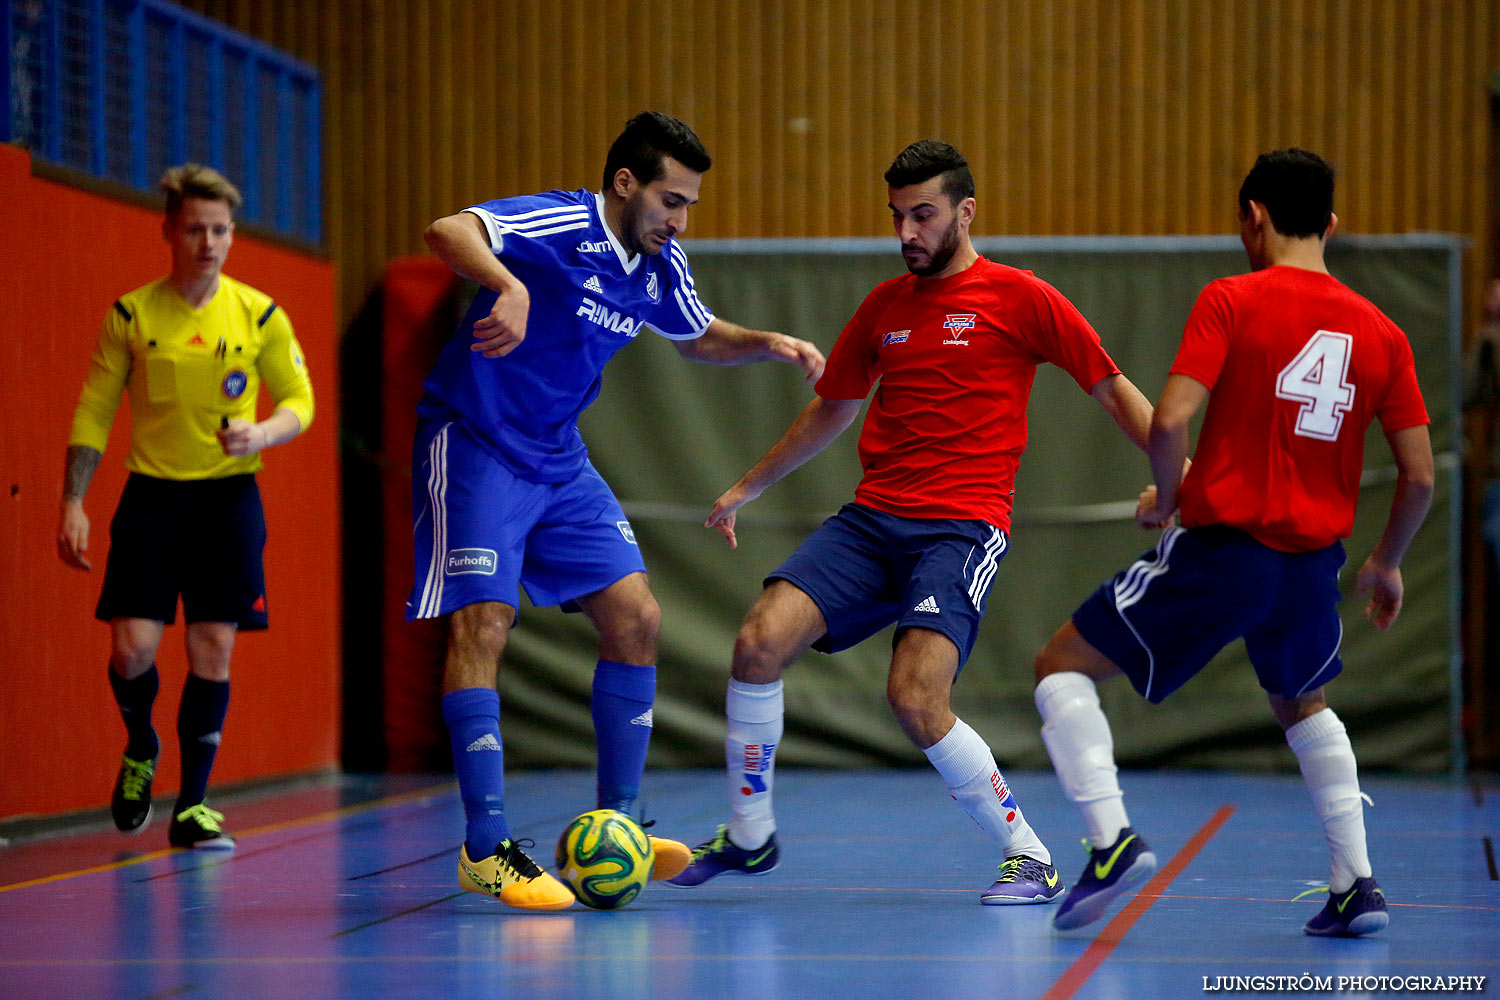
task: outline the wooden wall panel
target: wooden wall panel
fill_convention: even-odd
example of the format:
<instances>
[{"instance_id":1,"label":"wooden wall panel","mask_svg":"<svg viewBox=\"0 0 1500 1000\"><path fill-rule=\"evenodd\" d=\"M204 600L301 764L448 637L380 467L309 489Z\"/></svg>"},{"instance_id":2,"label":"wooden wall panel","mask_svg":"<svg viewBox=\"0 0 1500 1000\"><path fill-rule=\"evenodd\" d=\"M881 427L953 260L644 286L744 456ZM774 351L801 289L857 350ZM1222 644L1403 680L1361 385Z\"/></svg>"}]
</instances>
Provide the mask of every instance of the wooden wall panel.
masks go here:
<instances>
[{"instance_id":1,"label":"wooden wall panel","mask_svg":"<svg viewBox=\"0 0 1500 1000\"><path fill-rule=\"evenodd\" d=\"M1488 121L1488 74L1500 65L1500 22L1491 0L1328 0L1055 0L1040 4L878 0L732 0L706 5L677 0L643 0L624 9L595 0L445 0L286 4L246 0L187 0L186 5L282 47L323 69L325 85L327 229L342 279L342 314L350 318L391 257L422 250L419 235L428 220L485 198L557 186L596 186L606 145L630 113L647 106L668 110L693 123L717 159L692 222L694 236L877 236L888 229L880 173L904 142L930 133L960 145L977 168L983 233L1050 234L1215 233L1231 229L1236 184L1260 149L1299 143L1322 152L1340 168L1339 213L1350 232L1449 230L1472 236L1471 303L1494 261L1490 194L1495 168Z\"/></svg>"}]
</instances>

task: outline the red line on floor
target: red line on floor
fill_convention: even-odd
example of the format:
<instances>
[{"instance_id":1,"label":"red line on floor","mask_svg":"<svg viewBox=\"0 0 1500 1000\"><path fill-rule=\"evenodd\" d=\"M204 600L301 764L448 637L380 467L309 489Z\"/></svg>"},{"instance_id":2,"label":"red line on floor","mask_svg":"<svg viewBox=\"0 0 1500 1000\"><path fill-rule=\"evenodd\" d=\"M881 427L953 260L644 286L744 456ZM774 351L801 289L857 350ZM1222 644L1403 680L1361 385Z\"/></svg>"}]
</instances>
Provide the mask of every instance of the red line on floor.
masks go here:
<instances>
[{"instance_id":1,"label":"red line on floor","mask_svg":"<svg viewBox=\"0 0 1500 1000\"><path fill-rule=\"evenodd\" d=\"M1213 815L1177 853L1166 866L1153 877L1102 930L1081 956L1073 962L1040 1000L1070 1000L1105 960L1133 926L1235 811L1234 806L1226 804L1220 807Z\"/></svg>"}]
</instances>

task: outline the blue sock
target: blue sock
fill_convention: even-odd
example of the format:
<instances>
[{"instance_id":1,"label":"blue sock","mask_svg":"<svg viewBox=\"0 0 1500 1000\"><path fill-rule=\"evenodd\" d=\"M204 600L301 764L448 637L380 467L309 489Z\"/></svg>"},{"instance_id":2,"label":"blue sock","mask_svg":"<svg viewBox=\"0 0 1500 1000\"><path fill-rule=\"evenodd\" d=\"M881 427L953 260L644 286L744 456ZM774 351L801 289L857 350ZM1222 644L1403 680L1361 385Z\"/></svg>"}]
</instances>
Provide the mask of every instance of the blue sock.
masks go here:
<instances>
[{"instance_id":1,"label":"blue sock","mask_svg":"<svg viewBox=\"0 0 1500 1000\"><path fill-rule=\"evenodd\" d=\"M639 792L652 729L652 713L656 684L656 667L632 665L601 659L597 663L593 681L591 709L595 729L598 754L597 787L597 808L611 808L630 814Z\"/></svg>"},{"instance_id":2,"label":"blue sock","mask_svg":"<svg viewBox=\"0 0 1500 1000\"><path fill-rule=\"evenodd\" d=\"M119 675L112 667L108 671L113 694L127 730L127 744L125 755L137 761L151 761L157 758L160 748L159 740L152 724L151 711L159 686L159 675L154 663L149 669L137 677L128 680Z\"/></svg>"},{"instance_id":3,"label":"blue sock","mask_svg":"<svg viewBox=\"0 0 1500 1000\"><path fill-rule=\"evenodd\" d=\"M207 785L220 742L230 694L229 681L213 681L189 674L185 682L178 713L177 728L181 757L181 786L173 815L204 801Z\"/></svg>"},{"instance_id":4,"label":"blue sock","mask_svg":"<svg viewBox=\"0 0 1500 1000\"><path fill-rule=\"evenodd\" d=\"M465 844L470 858L477 861L495 854L497 845L511 836L504 814L504 768L499 726L500 703L497 691L486 688L467 688L444 695L441 703L466 818Z\"/></svg>"}]
</instances>

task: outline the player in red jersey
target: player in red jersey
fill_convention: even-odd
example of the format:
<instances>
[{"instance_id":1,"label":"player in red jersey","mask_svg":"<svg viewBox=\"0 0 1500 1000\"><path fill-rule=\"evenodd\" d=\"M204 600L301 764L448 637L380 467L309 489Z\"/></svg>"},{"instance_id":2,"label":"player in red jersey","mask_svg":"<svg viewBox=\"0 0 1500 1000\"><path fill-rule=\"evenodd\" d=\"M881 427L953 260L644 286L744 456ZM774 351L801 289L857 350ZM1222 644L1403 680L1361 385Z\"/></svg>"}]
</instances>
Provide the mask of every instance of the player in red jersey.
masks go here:
<instances>
[{"instance_id":1,"label":"player in red jersey","mask_svg":"<svg viewBox=\"0 0 1500 1000\"><path fill-rule=\"evenodd\" d=\"M1332 855L1329 902L1303 929L1313 935L1359 935L1385 928L1389 913L1368 861L1356 761L1344 726L1325 701L1323 686L1341 671L1338 573L1353 523L1367 426L1378 417L1398 467L1397 488L1383 536L1357 574L1357 591L1373 593L1365 616L1382 631L1394 622L1403 601L1400 562L1430 505L1435 474L1425 411L1407 338L1380 310L1329 275L1324 260L1325 241L1334 229L1332 168L1315 154L1294 148L1261 155L1239 190L1241 235L1253 273L1214 281L1198 297L1153 420L1149 448L1155 484L1141 495L1136 520L1147 529L1166 528L1158 547L1104 585L1062 626L1036 660L1036 702L1043 719L1043 737L1065 792L1084 812L1093 851L1085 872L1053 919L1058 928L1077 927L1102 917L1110 901L1154 872L1157 860L1129 824L1116 775L1111 735L1094 682L1123 673L1148 700L1158 703L1204 667L1218 650L1240 637L1298 762L1321 818ZM1191 469L1181 478L1189 422L1208 403ZM1171 526L1178 510L1185 528Z\"/></svg>"},{"instance_id":2,"label":"player in red jersey","mask_svg":"<svg viewBox=\"0 0 1500 1000\"><path fill-rule=\"evenodd\" d=\"M689 887L726 872L763 875L779 863L770 796L775 749L783 731L782 672L810 646L826 653L848 648L894 622L897 629L886 694L905 734L931 759L953 796L1002 849L1001 876L980 898L990 904L1049 902L1064 890L1049 853L1024 818L985 741L950 710L950 691L972 647L991 582L1007 547L1015 470L1026 441L1025 409L1038 363L1057 363L1093 396L1137 446L1144 448L1150 421L1150 404L1117 369L1087 321L1060 293L1028 272L991 262L975 253L968 233L976 210L972 173L957 149L926 139L904 149L885 175L897 234L909 273L881 284L865 300L839 337L816 389L817 395L776 445L716 502L708 519L734 546L736 511L825 447L852 423L872 386L879 382L858 444L864 475L855 496L770 576L737 637L727 701L731 821L696 850L689 868L669 882Z\"/></svg>"}]
</instances>

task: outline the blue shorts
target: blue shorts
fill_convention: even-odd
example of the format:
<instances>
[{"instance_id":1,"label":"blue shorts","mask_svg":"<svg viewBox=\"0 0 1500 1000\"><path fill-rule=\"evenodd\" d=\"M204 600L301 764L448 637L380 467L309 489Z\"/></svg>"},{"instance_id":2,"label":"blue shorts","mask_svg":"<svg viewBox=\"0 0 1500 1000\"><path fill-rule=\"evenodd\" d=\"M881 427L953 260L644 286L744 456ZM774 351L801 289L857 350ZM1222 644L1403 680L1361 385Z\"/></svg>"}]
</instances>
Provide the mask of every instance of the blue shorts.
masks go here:
<instances>
[{"instance_id":1,"label":"blue shorts","mask_svg":"<svg viewBox=\"0 0 1500 1000\"><path fill-rule=\"evenodd\" d=\"M1072 620L1081 635L1122 669L1136 689L1152 703L1159 703L1198 672L1225 646L1241 636L1263 690L1290 699L1321 686L1339 674L1342 625L1338 612L1338 575L1346 556L1340 542L1312 552L1292 553L1271 549L1240 530L1222 526L1185 529L1175 527L1165 531L1157 547L1099 588L1075 613Z\"/></svg>"},{"instance_id":2,"label":"blue shorts","mask_svg":"<svg viewBox=\"0 0 1500 1000\"><path fill-rule=\"evenodd\" d=\"M131 472L110 525L110 543L103 585L95 614L97 619L138 618L173 624L180 594L185 622L230 622L242 631L264 630L269 624L262 554L266 544L266 526L260 492L252 473L213 479L176 481Z\"/></svg>"},{"instance_id":3,"label":"blue shorts","mask_svg":"<svg viewBox=\"0 0 1500 1000\"><path fill-rule=\"evenodd\" d=\"M471 604L494 601L519 609L520 586L536 606L564 605L566 610L576 610L575 599L603 590L628 575L645 569L633 531L616 498L590 463L574 479L560 484L533 483L519 478L476 442L460 422L421 420L414 445L413 486L415 583L406 606L406 620L439 617Z\"/></svg>"},{"instance_id":4,"label":"blue shorts","mask_svg":"<svg viewBox=\"0 0 1500 1000\"><path fill-rule=\"evenodd\" d=\"M979 519L906 519L851 502L822 524L766 581L785 579L807 594L821 611L828 631L812 647L828 654L851 647L894 622L898 625L897 638L905 628L918 627L942 633L958 647L960 669L966 661L974 644L990 585L1009 544L1005 533Z\"/></svg>"}]
</instances>

